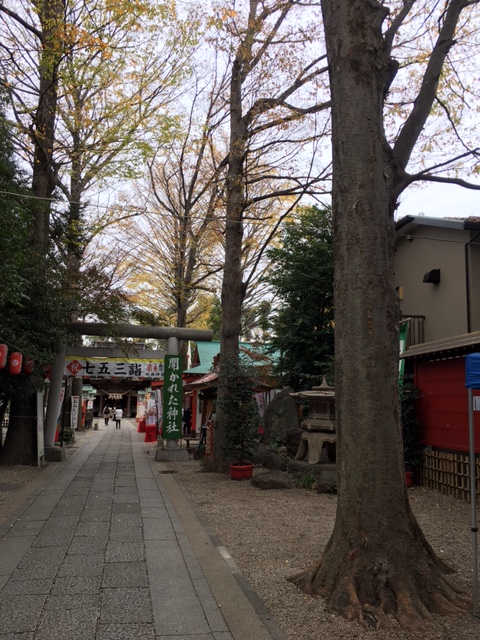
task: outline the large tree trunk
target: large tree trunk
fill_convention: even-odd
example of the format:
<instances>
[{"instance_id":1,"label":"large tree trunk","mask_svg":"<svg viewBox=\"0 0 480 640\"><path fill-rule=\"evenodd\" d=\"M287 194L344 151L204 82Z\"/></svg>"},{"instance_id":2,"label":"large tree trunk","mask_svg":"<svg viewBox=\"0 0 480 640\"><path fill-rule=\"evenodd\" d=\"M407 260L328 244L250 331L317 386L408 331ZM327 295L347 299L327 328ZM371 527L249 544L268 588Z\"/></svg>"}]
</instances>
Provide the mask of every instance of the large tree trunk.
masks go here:
<instances>
[{"instance_id":1,"label":"large tree trunk","mask_svg":"<svg viewBox=\"0 0 480 640\"><path fill-rule=\"evenodd\" d=\"M222 364L226 358L238 357L241 328L241 312L245 291L242 279L242 269L241 260L242 256L244 197L244 166L247 132L246 124L242 116L242 86L241 63L237 60L233 65L230 89L230 127L229 162L227 175L226 204L225 261L221 294L222 314L220 349L220 372L219 385L217 392L216 413L213 458L209 465L209 469L219 471L225 469L225 457L222 451L224 427L224 418L222 408L223 385L220 384L222 377Z\"/></svg>"},{"instance_id":2,"label":"large tree trunk","mask_svg":"<svg viewBox=\"0 0 480 640\"><path fill-rule=\"evenodd\" d=\"M323 596L331 608L348 618L376 627L389 627L389 614L394 615L403 628L422 630L433 613L449 614L465 611L468 599L444 575L450 570L434 553L421 532L409 507L404 480L398 392L398 308L393 282L394 199L393 195L396 168L383 132L382 110L384 93L391 62L380 32L385 10L377 2L361 0L323 0L322 4L330 69L333 139L333 199L335 278L335 339L337 432L338 507L334 530L322 557L316 565L290 579L305 592Z\"/></svg>"},{"instance_id":3,"label":"large tree trunk","mask_svg":"<svg viewBox=\"0 0 480 640\"><path fill-rule=\"evenodd\" d=\"M38 4L38 14L42 29L41 46L41 53L39 63L39 100L31 129L31 134L34 147L32 189L37 198L33 212L34 218L34 227L33 242L35 247L45 250L49 237L49 222L51 206L50 200L56 185L56 173L53 162L53 152L55 136L55 126L58 95L58 68L62 55L62 36L61 27L64 21L64 0L41 0Z\"/></svg>"},{"instance_id":4,"label":"large tree trunk","mask_svg":"<svg viewBox=\"0 0 480 640\"><path fill-rule=\"evenodd\" d=\"M58 95L58 68L63 54L62 31L65 15L65 0L40 0L36 5L42 30L39 36L40 57L39 62L39 100L30 131L33 147L32 191L36 197L35 204L32 208L33 221L31 239L32 246L39 255L44 256L48 249L51 200L56 184L56 174L53 161L53 153L55 137L55 126ZM9 425L2 458L2 464L37 464L36 443L36 392L33 391L15 402L15 411L11 412Z\"/></svg>"},{"instance_id":5,"label":"large tree trunk","mask_svg":"<svg viewBox=\"0 0 480 640\"><path fill-rule=\"evenodd\" d=\"M33 465L38 462L37 453L36 418L37 414L36 393L31 391L24 397L12 399L10 406L10 418L3 450L1 453L1 465Z\"/></svg>"}]
</instances>

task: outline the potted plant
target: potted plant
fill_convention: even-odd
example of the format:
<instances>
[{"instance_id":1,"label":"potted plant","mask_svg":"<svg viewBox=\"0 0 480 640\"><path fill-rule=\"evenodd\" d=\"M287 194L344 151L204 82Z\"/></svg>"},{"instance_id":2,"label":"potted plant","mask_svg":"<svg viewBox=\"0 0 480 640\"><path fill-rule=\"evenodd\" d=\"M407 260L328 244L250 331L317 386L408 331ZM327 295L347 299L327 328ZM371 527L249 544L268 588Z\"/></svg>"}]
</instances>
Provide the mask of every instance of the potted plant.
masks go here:
<instances>
[{"instance_id":1,"label":"potted plant","mask_svg":"<svg viewBox=\"0 0 480 640\"><path fill-rule=\"evenodd\" d=\"M405 376L403 384L400 391L402 423L402 431L404 455L405 478L407 486L413 486L414 473L420 468L422 460L422 449L420 439L420 423L417 417L416 408L416 401L419 396L419 391L413 382L413 376Z\"/></svg>"},{"instance_id":2,"label":"potted plant","mask_svg":"<svg viewBox=\"0 0 480 640\"><path fill-rule=\"evenodd\" d=\"M253 465L248 458L259 443L259 425L261 421L254 396L255 390L255 369L245 356L239 356L238 360L228 356L220 366L224 367L224 392L221 402L225 424L224 428L223 451L230 464L230 474L232 479L239 480L253 477Z\"/></svg>"}]
</instances>

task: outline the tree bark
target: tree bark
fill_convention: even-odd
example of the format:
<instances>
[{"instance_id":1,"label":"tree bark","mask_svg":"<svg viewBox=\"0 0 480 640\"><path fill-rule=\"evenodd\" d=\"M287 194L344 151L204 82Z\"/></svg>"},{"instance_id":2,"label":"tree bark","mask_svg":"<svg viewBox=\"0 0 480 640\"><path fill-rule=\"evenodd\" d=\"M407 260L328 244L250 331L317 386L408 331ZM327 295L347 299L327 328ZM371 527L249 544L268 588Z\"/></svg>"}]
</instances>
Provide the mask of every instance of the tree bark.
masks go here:
<instances>
[{"instance_id":1,"label":"tree bark","mask_svg":"<svg viewBox=\"0 0 480 640\"><path fill-rule=\"evenodd\" d=\"M31 242L33 249L43 257L47 253L50 237L49 221L50 223L51 200L56 184L56 175L53 160L53 151L55 139L55 128L58 94L58 67L63 53L62 30L65 14L65 0L39 0L36 5L42 32L35 32L39 39L40 56L39 61L39 100L30 130L33 147L33 159L32 190L36 198L32 211L33 219ZM16 410L11 412L2 458L2 464L33 464L37 463L36 444L36 393L34 390L11 405Z\"/></svg>"},{"instance_id":2,"label":"tree bark","mask_svg":"<svg viewBox=\"0 0 480 640\"><path fill-rule=\"evenodd\" d=\"M16 398L11 400L10 409L10 418L4 445L1 455L0 461L2 465L33 465L37 463L36 434L36 392L26 393L25 397Z\"/></svg>"},{"instance_id":3,"label":"tree bark","mask_svg":"<svg viewBox=\"0 0 480 640\"><path fill-rule=\"evenodd\" d=\"M433 613L450 614L467 610L468 598L445 577L450 570L434 553L421 532L409 507L404 480L398 392L398 303L393 284L393 259L395 192L396 180L401 171L384 136L382 111L384 97L392 62L382 36L381 26L386 14L385 8L374 0L323 0L322 7L329 61L332 104L335 297L335 370L337 438L338 505L334 530L320 562L289 579L305 592L322 596L334 611L372 627L390 627L392 614L402 627L417 631L424 630Z\"/></svg>"},{"instance_id":4,"label":"tree bark","mask_svg":"<svg viewBox=\"0 0 480 640\"><path fill-rule=\"evenodd\" d=\"M51 206L50 200L56 185L56 174L53 161L53 151L55 136L55 127L58 96L58 66L62 56L61 27L64 21L64 0L41 0L38 4L38 14L42 29L41 36L41 53L39 63L39 101L31 128L31 135L34 146L32 189L37 198L33 212L34 218L34 229L33 242L34 246L45 249L49 238L49 221Z\"/></svg>"}]
</instances>

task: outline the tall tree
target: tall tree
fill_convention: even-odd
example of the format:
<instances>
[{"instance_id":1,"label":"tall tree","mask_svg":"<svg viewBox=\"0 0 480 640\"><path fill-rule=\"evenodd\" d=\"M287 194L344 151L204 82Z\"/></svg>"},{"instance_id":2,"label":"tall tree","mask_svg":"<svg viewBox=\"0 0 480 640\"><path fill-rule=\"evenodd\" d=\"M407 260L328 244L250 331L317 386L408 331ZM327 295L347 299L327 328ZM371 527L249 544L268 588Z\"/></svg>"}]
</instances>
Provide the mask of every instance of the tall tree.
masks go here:
<instances>
[{"instance_id":1,"label":"tall tree","mask_svg":"<svg viewBox=\"0 0 480 640\"><path fill-rule=\"evenodd\" d=\"M7 2L0 5L2 83L10 97L10 105L18 132L18 150L31 163L33 191L36 197L34 243L45 252L52 237L65 265L65 288L72 292L71 314L74 318L80 311L77 298L81 284L94 279L103 292L109 277L95 269L89 271L87 279L80 276L85 247L101 226L98 215L87 209L89 192L113 176L130 178L148 146L148 134L155 129L168 130L170 119L164 114L181 79L187 74L187 64L197 24L192 14L187 21L177 20L174 4L138 0L131 2L68 0ZM89 311L102 316L102 310L118 308L119 297L115 294L110 305L98 305ZM62 192L67 202L51 207L53 195L60 200Z\"/></svg>"},{"instance_id":2,"label":"tall tree","mask_svg":"<svg viewBox=\"0 0 480 640\"><path fill-rule=\"evenodd\" d=\"M222 164L223 150L215 145L214 134L221 121L221 88L222 78L218 79L214 72L197 79L192 94L184 96L185 112L178 114L176 131L170 140L156 138L156 153L148 163L145 178L134 186L136 204L144 209L143 216L125 221L126 242L130 255L128 259L132 273L128 283L129 288L136 291L135 300L138 305L151 310L157 315L166 315L175 326L184 327L196 322L196 318L202 307L198 302L203 293L215 290L223 263L222 213L224 196L224 168Z\"/></svg>"},{"instance_id":3,"label":"tall tree","mask_svg":"<svg viewBox=\"0 0 480 640\"><path fill-rule=\"evenodd\" d=\"M112 177L127 179L138 173L137 168L149 150L149 137L153 131L168 133L173 117L165 112L178 95L179 86L189 73L188 59L194 46L198 24L192 13L186 21L178 19L173 4L141 0L112 3L99 0L87 3L83 0L63 0L57 3L39 3L32 0L22 0L21 4L13 3L16 12L2 5L0 26L3 38L2 64L4 85L8 93L18 132L18 149L32 165L34 174L43 166L31 144L43 139L49 162L50 192L39 194L48 201L57 185L67 204L57 208L54 223L54 237L70 271L76 275L92 229L96 232L103 221L95 209L88 211L88 196L94 186L101 187ZM31 126L41 115L44 119L35 127ZM45 131L35 137L35 132L41 125ZM48 70L52 78L43 78Z\"/></svg>"},{"instance_id":4,"label":"tall tree","mask_svg":"<svg viewBox=\"0 0 480 640\"><path fill-rule=\"evenodd\" d=\"M30 430L18 430L18 425L27 422L25 416L35 417L36 390L43 386L43 365L51 359L59 334L63 329L62 320L66 307L61 285L62 273L52 256L32 251L31 242L34 225L32 192L27 187L27 179L14 163L12 133L3 116L3 109L0 105L0 227L2 231L0 239L0 340L7 344L10 352L19 351L25 356L33 357L35 364L33 374L10 375L7 367L0 371L0 417L2 421L6 408L10 404L10 420L4 447L0 459L1 464L29 463L36 458L35 441ZM19 414L17 425L14 418Z\"/></svg>"},{"instance_id":5,"label":"tall tree","mask_svg":"<svg viewBox=\"0 0 480 640\"><path fill-rule=\"evenodd\" d=\"M273 287L275 302L270 319L272 334L268 343L282 354L278 364L281 384L297 389L306 389L321 382L322 375L333 374L334 337L333 308L333 229L331 209L312 206L298 208L293 216L284 224L279 244L267 251L272 264L265 279Z\"/></svg>"},{"instance_id":6,"label":"tall tree","mask_svg":"<svg viewBox=\"0 0 480 640\"><path fill-rule=\"evenodd\" d=\"M400 193L415 180L438 180L479 188L456 176L437 175L462 158L466 161L466 176L478 163L478 148L469 146L468 138L460 138L462 123L454 118L446 119L446 129L450 128L452 156L445 155L449 148L443 138L443 157L428 164L426 137L432 126L440 126L438 104L451 116L460 85L465 110L475 75L468 82L462 74L469 69L465 54L478 54L478 0L447 0L440 2L382 2L371 0L321 0L329 65L332 106L334 251L335 259L335 342L337 429L338 506L334 530L321 559L292 580L306 592L323 596L331 609L371 627L389 627L393 615L402 627L417 631L425 629L434 614L452 614L468 610L468 597L446 577L449 569L427 543L410 509L404 483L398 393L398 303L393 284L394 213ZM397 134L387 138L384 115L388 101L402 85L403 70L410 80L405 89L412 99L398 110L395 118L403 117ZM441 79L454 67L459 85L450 88ZM394 48L403 37L409 46L403 52ZM411 52L417 43L418 59ZM410 162L414 172L406 171ZM462 64L454 65L459 55Z\"/></svg>"},{"instance_id":7,"label":"tall tree","mask_svg":"<svg viewBox=\"0 0 480 640\"><path fill-rule=\"evenodd\" d=\"M242 269L242 254L245 220L251 207L271 197L300 195L319 180L319 174L308 171L298 172L292 148L298 151L302 141L315 139L315 119L308 122L312 130L306 131L307 119L328 109L328 100L321 100L323 78L326 73L325 56L315 51L313 41L317 35L315 23L307 18L308 27L300 18L307 4L300 0L250 0L239 8L225 24L229 47L228 72L229 84L228 99L229 133L226 186L225 264L221 294L222 308L221 358L238 356L241 327L242 306L248 287L248 278L244 279ZM212 469L222 469L225 463L222 452L223 424L221 390L225 385L221 384L219 397L213 455L210 465ZM260 181L264 181L272 187L269 195L254 193ZM277 73L272 73L272 60L276 60ZM222 378L222 365L220 361L219 377ZM264 163L261 157L269 159Z\"/></svg>"}]
</instances>

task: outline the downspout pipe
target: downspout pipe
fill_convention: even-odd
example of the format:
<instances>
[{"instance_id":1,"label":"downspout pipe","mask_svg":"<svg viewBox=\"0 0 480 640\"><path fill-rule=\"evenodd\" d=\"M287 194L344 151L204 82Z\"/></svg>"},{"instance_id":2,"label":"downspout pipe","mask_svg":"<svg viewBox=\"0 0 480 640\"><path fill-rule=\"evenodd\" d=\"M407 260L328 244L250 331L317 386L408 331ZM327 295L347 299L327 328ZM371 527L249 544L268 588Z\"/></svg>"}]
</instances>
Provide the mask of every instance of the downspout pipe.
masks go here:
<instances>
[{"instance_id":1,"label":"downspout pipe","mask_svg":"<svg viewBox=\"0 0 480 640\"><path fill-rule=\"evenodd\" d=\"M465 273L466 295L466 305L467 333L471 333L471 309L470 286L470 278L469 255L469 247L480 235L480 230L465 245Z\"/></svg>"}]
</instances>

